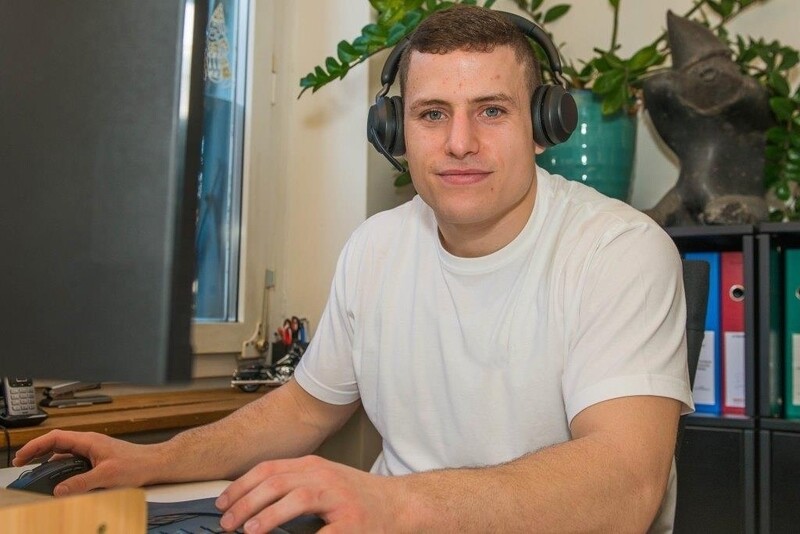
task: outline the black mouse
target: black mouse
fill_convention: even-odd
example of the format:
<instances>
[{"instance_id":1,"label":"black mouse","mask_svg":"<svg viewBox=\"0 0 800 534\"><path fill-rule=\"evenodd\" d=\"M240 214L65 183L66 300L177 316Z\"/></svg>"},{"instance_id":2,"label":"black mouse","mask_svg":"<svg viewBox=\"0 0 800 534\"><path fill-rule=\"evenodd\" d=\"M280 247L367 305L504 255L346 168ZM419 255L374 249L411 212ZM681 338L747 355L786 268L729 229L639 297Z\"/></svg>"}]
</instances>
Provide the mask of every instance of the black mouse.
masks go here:
<instances>
[{"instance_id":1,"label":"black mouse","mask_svg":"<svg viewBox=\"0 0 800 534\"><path fill-rule=\"evenodd\" d=\"M49 461L42 464L31 470L23 472L17 479L7 486L8 489L16 489L52 495L55 487L61 482L75 475L89 471L92 467L91 462L86 458L79 456L72 457Z\"/></svg>"}]
</instances>

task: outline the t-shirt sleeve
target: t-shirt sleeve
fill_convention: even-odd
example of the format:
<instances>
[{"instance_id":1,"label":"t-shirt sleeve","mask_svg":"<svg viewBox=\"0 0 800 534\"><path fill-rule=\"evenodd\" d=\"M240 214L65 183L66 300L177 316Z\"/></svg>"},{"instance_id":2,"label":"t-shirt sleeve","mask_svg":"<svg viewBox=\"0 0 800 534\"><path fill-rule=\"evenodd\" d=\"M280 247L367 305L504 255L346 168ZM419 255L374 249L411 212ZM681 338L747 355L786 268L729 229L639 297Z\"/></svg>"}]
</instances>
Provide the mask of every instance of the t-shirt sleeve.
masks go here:
<instances>
[{"instance_id":1,"label":"t-shirt sleeve","mask_svg":"<svg viewBox=\"0 0 800 534\"><path fill-rule=\"evenodd\" d=\"M348 264L353 262L352 245L353 237L340 253L329 297L318 327L295 371L294 378L303 389L316 398L331 404L342 405L352 403L360 398L353 365L352 352L353 328L353 317L348 308L349 295L354 291L354 280L348 281Z\"/></svg>"},{"instance_id":2,"label":"t-shirt sleeve","mask_svg":"<svg viewBox=\"0 0 800 534\"><path fill-rule=\"evenodd\" d=\"M682 413L694 411L689 382L685 330L686 310L680 257L671 239L659 227L642 223L628 226L621 230L610 230L603 235L587 262L582 281L572 295L576 303L564 366L563 385L564 398L569 423L582 410L601 401L628 396L647 395L673 398L683 402Z\"/></svg>"}]
</instances>

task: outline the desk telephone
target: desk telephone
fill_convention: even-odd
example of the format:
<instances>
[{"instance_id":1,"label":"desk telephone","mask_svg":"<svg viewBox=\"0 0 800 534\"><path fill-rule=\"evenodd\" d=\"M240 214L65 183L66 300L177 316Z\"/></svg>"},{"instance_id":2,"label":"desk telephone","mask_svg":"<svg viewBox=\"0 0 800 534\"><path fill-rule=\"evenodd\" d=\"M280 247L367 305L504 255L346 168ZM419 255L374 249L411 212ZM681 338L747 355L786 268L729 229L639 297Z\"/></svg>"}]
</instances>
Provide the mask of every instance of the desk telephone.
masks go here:
<instances>
[{"instance_id":1,"label":"desk telephone","mask_svg":"<svg viewBox=\"0 0 800 534\"><path fill-rule=\"evenodd\" d=\"M3 377L2 384L4 406L0 415L0 425L7 427L33 426L39 424L49 416L37 406L34 386L32 378Z\"/></svg>"}]
</instances>

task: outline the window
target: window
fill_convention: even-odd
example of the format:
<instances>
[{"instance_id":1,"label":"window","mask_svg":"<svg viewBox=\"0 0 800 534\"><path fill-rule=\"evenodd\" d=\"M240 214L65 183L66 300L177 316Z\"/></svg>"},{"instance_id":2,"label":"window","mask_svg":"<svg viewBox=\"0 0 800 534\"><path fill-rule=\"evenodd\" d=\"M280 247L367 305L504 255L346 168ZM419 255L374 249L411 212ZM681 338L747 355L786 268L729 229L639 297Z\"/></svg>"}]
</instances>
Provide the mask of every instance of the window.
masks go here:
<instances>
[{"instance_id":1,"label":"window","mask_svg":"<svg viewBox=\"0 0 800 534\"><path fill-rule=\"evenodd\" d=\"M256 332L262 315L264 276L267 266L267 233L270 226L269 211L262 208L269 199L269 183L273 167L257 163L275 161L275 150L270 125L274 122L269 90L275 84L275 75L269 67L273 52L276 23L276 3L248 0L209 0L206 72L204 133L197 222L197 276L195 286L195 317L192 340L193 349L196 354L195 376L230 376L232 359L230 355L241 351L242 343ZM261 153L255 164L250 155L253 146Z\"/></svg>"},{"instance_id":2,"label":"window","mask_svg":"<svg viewBox=\"0 0 800 534\"><path fill-rule=\"evenodd\" d=\"M235 0L213 0L209 5L205 67L204 118L201 172L198 185L198 211L196 241L197 267L194 291L195 302L194 311L195 320L202 322L232 322L238 319L241 198L243 173L244 117L248 39L248 3Z\"/></svg>"}]
</instances>

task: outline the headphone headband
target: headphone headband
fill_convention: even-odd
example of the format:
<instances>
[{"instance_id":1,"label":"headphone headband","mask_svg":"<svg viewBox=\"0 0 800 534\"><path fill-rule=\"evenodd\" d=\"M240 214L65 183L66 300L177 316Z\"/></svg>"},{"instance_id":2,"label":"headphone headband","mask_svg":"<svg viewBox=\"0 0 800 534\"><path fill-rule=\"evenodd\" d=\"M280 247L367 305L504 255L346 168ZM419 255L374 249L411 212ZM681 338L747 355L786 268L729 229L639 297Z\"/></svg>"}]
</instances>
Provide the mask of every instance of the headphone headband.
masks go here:
<instances>
[{"instance_id":1,"label":"headphone headband","mask_svg":"<svg viewBox=\"0 0 800 534\"><path fill-rule=\"evenodd\" d=\"M562 86L567 89L563 76L563 71L560 56L554 44L545 31L534 22L519 15L503 11L495 11L503 16L528 37L541 46L547 58L551 71ZM410 36L406 36L396 45L387 58L381 73L381 85L390 87L395 81L399 68L399 64L403 53L410 44Z\"/></svg>"}]
</instances>

